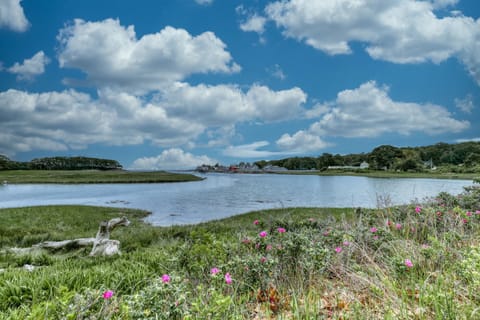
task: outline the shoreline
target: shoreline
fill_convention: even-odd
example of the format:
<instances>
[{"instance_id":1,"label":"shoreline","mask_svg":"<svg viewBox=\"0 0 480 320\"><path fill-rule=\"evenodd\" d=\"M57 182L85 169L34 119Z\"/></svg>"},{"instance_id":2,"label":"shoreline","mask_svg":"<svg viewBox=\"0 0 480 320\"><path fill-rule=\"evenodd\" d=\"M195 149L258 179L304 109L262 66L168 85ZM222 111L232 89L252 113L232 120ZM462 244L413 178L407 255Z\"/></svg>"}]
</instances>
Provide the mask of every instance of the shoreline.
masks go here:
<instances>
[{"instance_id":1,"label":"shoreline","mask_svg":"<svg viewBox=\"0 0 480 320\"><path fill-rule=\"evenodd\" d=\"M186 182L200 181L204 179L193 174L181 173L176 173L164 171L135 171L117 170L111 171L89 170L6 170L0 172L0 181L4 184L101 184L124 183L163 183Z\"/></svg>"}]
</instances>

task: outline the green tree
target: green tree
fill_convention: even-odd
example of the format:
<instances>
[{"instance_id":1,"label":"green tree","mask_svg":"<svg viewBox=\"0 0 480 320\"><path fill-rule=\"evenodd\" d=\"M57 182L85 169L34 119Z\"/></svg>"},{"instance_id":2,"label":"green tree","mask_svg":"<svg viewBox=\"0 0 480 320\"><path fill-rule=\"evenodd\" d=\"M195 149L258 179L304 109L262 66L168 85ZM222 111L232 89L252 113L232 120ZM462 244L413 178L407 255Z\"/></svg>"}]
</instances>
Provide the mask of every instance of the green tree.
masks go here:
<instances>
[{"instance_id":1,"label":"green tree","mask_svg":"<svg viewBox=\"0 0 480 320\"><path fill-rule=\"evenodd\" d=\"M370 153L369 157L369 161L375 169L379 170L388 169L392 169L397 159L404 159L404 155L401 149L393 146L387 145L383 145L376 148Z\"/></svg>"}]
</instances>

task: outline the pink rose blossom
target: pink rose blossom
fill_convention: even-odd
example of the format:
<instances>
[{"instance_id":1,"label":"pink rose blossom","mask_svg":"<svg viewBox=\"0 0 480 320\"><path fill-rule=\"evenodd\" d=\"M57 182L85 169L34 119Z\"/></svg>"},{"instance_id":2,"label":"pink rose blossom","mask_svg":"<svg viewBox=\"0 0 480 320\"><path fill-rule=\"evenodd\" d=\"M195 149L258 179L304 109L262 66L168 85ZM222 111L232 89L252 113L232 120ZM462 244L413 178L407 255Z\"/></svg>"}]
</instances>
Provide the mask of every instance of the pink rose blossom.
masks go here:
<instances>
[{"instance_id":1,"label":"pink rose blossom","mask_svg":"<svg viewBox=\"0 0 480 320\"><path fill-rule=\"evenodd\" d=\"M163 283L169 283L171 279L169 275L167 274L162 275L162 279L161 277Z\"/></svg>"},{"instance_id":2,"label":"pink rose blossom","mask_svg":"<svg viewBox=\"0 0 480 320\"><path fill-rule=\"evenodd\" d=\"M105 300L107 300L111 298L113 296L114 292L112 290L108 290L104 292L103 295L102 295Z\"/></svg>"},{"instance_id":3,"label":"pink rose blossom","mask_svg":"<svg viewBox=\"0 0 480 320\"><path fill-rule=\"evenodd\" d=\"M411 268L413 267L413 264L411 260L409 259L405 259L405 260L404 262L406 267Z\"/></svg>"},{"instance_id":4,"label":"pink rose blossom","mask_svg":"<svg viewBox=\"0 0 480 320\"><path fill-rule=\"evenodd\" d=\"M231 284L232 283L232 279L230 273L226 273L225 276L225 281L227 284Z\"/></svg>"}]
</instances>

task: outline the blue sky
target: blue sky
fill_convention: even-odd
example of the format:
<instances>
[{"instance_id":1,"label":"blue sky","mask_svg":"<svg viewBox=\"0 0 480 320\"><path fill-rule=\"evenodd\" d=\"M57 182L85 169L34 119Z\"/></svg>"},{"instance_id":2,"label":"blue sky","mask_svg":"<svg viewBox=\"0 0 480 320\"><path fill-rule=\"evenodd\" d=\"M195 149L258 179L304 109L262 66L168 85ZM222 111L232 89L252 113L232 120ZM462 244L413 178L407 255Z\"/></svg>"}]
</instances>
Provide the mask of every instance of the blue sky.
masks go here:
<instances>
[{"instance_id":1,"label":"blue sky","mask_svg":"<svg viewBox=\"0 0 480 320\"><path fill-rule=\"evenodd\" d=\"M480 141L480 3L476 0L375 0L292 0L288 1L154 0L81 0L0 0L0 153L21 161L48 156L89 156L119 160L125 168L146 169L186 169L204 163L233 163L298 156L317 156L325 152L342 154L368 152L379 145L388 144L400 147L426 145L442 142Z\"/></svg>"}]
</instances>

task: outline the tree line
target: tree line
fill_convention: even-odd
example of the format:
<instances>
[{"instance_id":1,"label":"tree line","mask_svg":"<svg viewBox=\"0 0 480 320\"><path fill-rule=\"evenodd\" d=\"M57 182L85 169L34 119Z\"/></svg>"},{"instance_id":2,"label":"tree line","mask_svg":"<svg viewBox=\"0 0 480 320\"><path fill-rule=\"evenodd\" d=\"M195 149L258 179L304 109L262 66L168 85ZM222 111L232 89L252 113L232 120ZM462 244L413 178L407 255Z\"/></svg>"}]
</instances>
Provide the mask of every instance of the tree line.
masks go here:
<instances>
[{"instance_id":1,"label":"tree line","mask_svg":"<svg viewBox=\"0 0 480 320\"><path fill-rule=\"evenodd\" d=\"M94 158L77 156L79 157L53 157L37 158L27 162L14 161L3 155L0 155L0 170L85 170L89 169L98 170L113 170L122 169L122 165L116 160Z\"/></svg>"},{"instance_id":2,"label":"tree line","mask_svg":"<svg viewBox=\"0 0 480 320\"><path fill-rule=\"evenodd\" d=\"M397 147L389 145L382 145L373 149L370 153L350 154L345 155L325 153L316 157L294 157L277 160L272 160L268 161L264 160L255 162L255 164L261 168L267 165L275 165L284 167L290 170L325 170L333 166L359 166L363 162L369 163L369 169L378 170L419 172L434 169L456 172L480 172L480 142L466 142L454 144L449 144L441 142L430 146L410 147Z\"/></svg>"}]
</instances>

